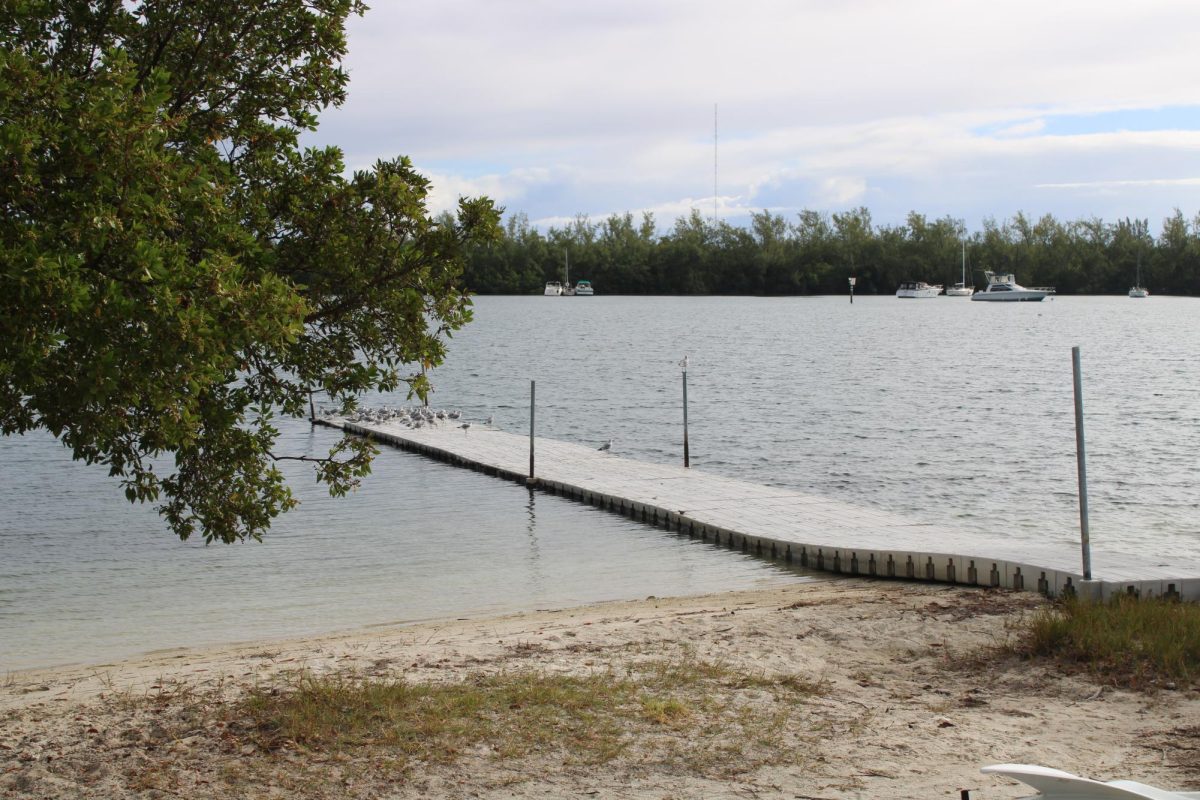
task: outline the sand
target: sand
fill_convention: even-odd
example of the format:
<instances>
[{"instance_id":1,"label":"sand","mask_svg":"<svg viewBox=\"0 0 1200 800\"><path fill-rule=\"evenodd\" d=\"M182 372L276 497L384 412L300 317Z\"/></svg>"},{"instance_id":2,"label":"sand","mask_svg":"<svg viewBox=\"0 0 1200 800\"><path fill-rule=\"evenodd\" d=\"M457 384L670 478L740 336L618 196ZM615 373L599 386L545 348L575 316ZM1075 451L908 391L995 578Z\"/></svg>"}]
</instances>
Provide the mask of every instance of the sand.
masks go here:
<instances>
[{"instance_id":1,"label":"sand","mask_svg":"<svg viewBox=\"0 0 1200 800\"><path fill-rule=\"evenodd\" d=\"M611 603L477 620L455 620L290 641L157 653L115 664L18 673L0 679L0 797L77 798L253 797L492 798L575 797L633 798L957 798L964 788L975 798L1014 798L1030 794L1022 785L978 772L987 763L1040 763L1105 781L1123 777L1173 789L1200 788L1200 693L1188 688L1135 694L1004 652L1020 620L1045 601L1034 595L902 582L832 580L756 591ZM759 675L799 675L826 687L780 728L781 747L796 749L792 758L700 768L668 759L637 758L638 748L603 764L576 764L552 751L511 759L483 749L396 775L325 770L323 780L295 779L310 754L223 748L221 730L187 730L188 708L235 699L250 686L284 685L299 669L442 681L522 669L579 675L644 657L648 653L719 663ZM270 759L270 774L240 767ZM739 703L771 702L750 692Z\"/></svg>"}]
</instances>

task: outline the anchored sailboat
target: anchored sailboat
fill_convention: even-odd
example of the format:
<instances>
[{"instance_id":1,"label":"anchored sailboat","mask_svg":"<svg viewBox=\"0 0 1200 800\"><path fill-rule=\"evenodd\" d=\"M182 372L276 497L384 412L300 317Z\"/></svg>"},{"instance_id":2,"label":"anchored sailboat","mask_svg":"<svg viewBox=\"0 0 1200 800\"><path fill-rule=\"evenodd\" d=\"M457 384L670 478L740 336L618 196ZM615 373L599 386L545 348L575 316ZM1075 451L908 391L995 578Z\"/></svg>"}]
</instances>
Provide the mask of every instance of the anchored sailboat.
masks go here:
<instances>
[{"instance_id":1,"label":"anchored sailboat","mask_svg":"<svg viewBox=\"0 0 1200 800\"><path fill-rule=\"evenodd\" d=\"M945 293L948 296L963 296L970 297L974 292L974 287L967 284L966 280L965 259L965 239L962 243L962 280L946 290Z\"/></svg>"},{"instance_id":2,"label":"anchored sailboat","mask_svg":"<svg viewBox=\"0 0 1200 800\"><path fill-rule=\"evenodd\" d=\"M1128 296L1132 298L1145 298L1149 296L1149 291L1142 286L1142 282L1140 270L1141 254L1139 251L1137 261L1137 269L1135 285L1129 289Z\"/></svg>"}]
</instances>

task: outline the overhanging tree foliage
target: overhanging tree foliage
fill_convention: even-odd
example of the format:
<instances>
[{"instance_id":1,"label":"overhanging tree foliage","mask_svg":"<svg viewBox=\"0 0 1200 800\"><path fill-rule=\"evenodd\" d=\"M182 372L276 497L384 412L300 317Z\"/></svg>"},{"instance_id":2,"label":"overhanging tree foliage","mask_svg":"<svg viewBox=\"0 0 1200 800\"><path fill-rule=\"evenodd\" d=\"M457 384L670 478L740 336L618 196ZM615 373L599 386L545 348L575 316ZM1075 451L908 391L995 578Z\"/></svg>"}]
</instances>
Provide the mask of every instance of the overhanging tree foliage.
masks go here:
<instances>
[{"instance_id":1,"label":"overhanging tree foliage","mask_svg":"<svg viewBox=\"0 0 1200 800\"><path fill-rule=\"evenodd\" d=\"M487 199L461 200L456 219L433 221L425 210L428 183L404 157L346 178L338 149L301 149L298 134L316 126L316 112L343 101L346 90L344 22L366 8L355 0L14 0L0 6L0 248L0 429L6 434L46 428L86 461L106 464L132 500L155 501L176 534L228 542L262 535L273 518L296 503L280 473L275 416L305 416L311 391L321 391L346 408L365 390L426 389L422 376L404 365L440 363L444 338L470 318L469 303L458 282L466 249L498 232L498 213ZM347 438L314 467L333 493L344 493L369 471L372 447Z\"/></svg>"}]
</instances>

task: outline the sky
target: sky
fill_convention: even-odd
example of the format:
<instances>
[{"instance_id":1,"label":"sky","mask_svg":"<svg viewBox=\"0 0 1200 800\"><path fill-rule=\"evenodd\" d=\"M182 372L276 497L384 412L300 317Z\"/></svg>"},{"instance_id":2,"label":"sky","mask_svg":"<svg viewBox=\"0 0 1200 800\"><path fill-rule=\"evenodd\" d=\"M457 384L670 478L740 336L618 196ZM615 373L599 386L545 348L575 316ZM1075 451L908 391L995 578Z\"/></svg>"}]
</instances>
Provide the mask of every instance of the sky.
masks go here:
<instances>
[{"instance_id":1,"label":"sky","mask_svg":"<svg viewBox=\"0 0 1200 800\"><path fill-rule=\"evenodd\" d=\"M1050 214L1062 220L1143 218L1155 232L1177 208L1191 220L1200 210L1200 5L1192 0L985 0L374 0L374 7L348 24L350 95L342 106L324 111L319 129L305 143L342 147L348 170L370 168L377 160L406 155L433 181L432 212L454 207L459 196L485 195L544 230L584 215L598 221L613 214L652 212L661 230L693 210L739 225L764 209L792 220L804 208L831 214L865 206L877 225L900 225L912 210L929 218L954 217L977 231L984 220Z\"/></svg>"}]
</instances>

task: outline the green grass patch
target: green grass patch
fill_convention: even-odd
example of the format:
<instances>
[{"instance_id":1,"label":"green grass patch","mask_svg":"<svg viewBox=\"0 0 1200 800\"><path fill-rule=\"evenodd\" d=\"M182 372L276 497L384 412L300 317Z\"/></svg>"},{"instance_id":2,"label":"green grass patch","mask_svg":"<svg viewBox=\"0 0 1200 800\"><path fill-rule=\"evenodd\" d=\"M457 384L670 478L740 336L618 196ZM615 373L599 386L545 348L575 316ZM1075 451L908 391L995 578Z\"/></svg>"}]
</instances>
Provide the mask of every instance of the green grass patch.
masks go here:
<instances>
[{"instance_id":1,"label":"green grass patch","mask_svg":"<svg viewBox=\"0 0 1200 800\"><path fill-rule=\"evenodd\" d=\"M414 682L353 676L300 676L289 688L257 691L230 712L238 737L265 751L295 750L358 758L367 753L384 754L401 770L415 763L452 763L467 753L498 758L549 757L562 764L602 764L630 753L638 762L675 760L686 742L686 769L712 774L753 768L763 756L793 763L803 749L792 747L780 733L790 718L798 735L807 733L800 713L806 698L825 692L826 684L792 675L750 675L712 662L683 658L650 661L620 670L606 668L586 675L549 674L535 670L473 676L458 682ZM766 752L741 753L747 742L758 748L773 740ZM692 736L714 729L722 732L716 739Z\"/></svg>"},{"instance_id":2,"label":"green grass patch","mask_svg":"<svg viewBox=\"0 0 1200 800\"><path fill-rule=\"evenodd\" d=\"M1135 688L1148 688L1170 684L1193 685L1200 676L1200 606L1156 598L1144 599L1123 595L1102 603L1067 598L1031 615L1018 649L1032 656L1048 657L1084 669L1107 682Z\"/></svg>"}]
</instances>

